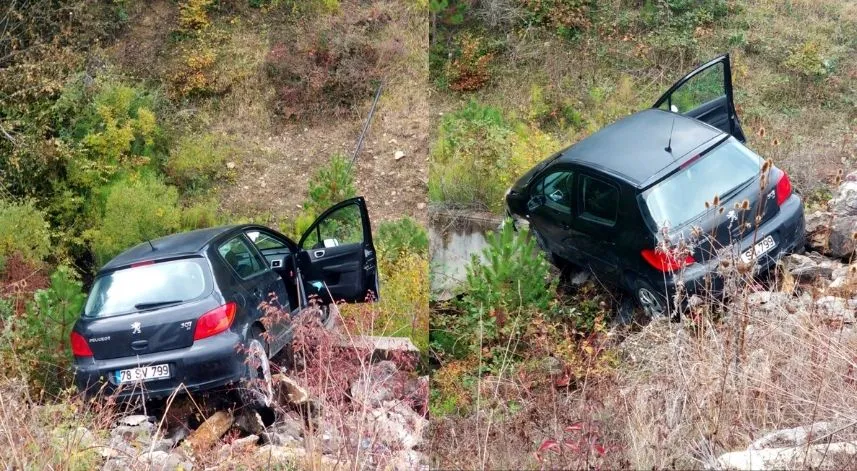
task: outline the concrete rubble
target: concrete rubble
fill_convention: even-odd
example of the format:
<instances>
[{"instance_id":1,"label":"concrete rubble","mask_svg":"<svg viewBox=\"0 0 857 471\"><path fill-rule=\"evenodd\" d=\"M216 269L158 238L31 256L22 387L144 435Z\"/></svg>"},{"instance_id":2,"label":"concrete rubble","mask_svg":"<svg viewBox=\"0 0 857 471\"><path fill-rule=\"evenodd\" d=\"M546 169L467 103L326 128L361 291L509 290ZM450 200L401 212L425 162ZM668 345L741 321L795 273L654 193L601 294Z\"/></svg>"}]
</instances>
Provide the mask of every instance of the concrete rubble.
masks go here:
<instances>
[{"instance_id":1,"label":"concrete rubble","mask_svg":"<svg viewBox=\"0 0 857 471\"><path fill-rule=\"evenodd\" d=\"M383 346L375 360L349 381L348 407L339 411L314 396L311 389L300 380L301 376L290 376L282 372L274 375L275 405L271 410L251 409L240 406L211 410L202 418L195 402L187 419L177 425L167 425L167 417L134 413L118 418L109 431L109 436L100 440L84 427L66 433L65 439L98 448L103 459L102 470L152 469L157 470L230 469L228 463L243 463L266 467L296 467L313 466L322 469L351 469L356 458L361 468L393 470L427 469L428 460L421 450L427 419L428 376L420 377L391 360L380 359L396 354L405 359L417 349L406 339L376 337L359 338L361 345Z\"/></svg>"}]
</instances>

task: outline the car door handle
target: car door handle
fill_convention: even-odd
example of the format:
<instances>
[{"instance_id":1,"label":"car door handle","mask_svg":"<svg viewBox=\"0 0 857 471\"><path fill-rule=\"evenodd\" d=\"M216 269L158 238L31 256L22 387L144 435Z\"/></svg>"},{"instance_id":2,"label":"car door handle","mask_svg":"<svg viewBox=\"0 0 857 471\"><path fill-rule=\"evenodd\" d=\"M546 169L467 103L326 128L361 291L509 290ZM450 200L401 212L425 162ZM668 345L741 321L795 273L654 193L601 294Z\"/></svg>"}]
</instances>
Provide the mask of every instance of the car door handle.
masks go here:
<instances>
[{"instance_id":1,"label":"car door handle","mask_svg":"<svg viewBox=\"0 0 857 471\"><path fill-rule=\"evenodd\" d=\"M316 258L320 258L324 256L325 254L325 250L317 250L313 252L314 257Z\"/></svg>"},{"instance_id":2,"label":"car door handle","mask_svg":"<svg viewBox=\"0 0 857 471\"><path fill-rule=\"evenodd\" d=\"M138 341L133 341L131 344L131 348L138 351L141 350L145 350L148 346L148 340L136 340Z\"/></svg>"}]
</instances>

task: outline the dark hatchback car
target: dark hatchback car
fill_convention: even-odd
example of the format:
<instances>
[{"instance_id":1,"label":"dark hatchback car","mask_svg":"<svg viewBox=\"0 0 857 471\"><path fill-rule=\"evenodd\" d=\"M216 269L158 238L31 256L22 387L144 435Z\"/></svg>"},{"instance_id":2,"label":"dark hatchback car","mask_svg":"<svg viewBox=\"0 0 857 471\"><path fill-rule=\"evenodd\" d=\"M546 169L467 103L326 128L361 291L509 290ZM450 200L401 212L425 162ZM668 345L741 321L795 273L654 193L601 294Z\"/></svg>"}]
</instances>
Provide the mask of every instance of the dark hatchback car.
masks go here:
<instances>
[{"instance_id":1,"label":"dark hatchback car","mask_svg":"<svg viewBox=\"0 0 857 471\"><path fill-rule=\"evenodd\" d=\"M724 258L764 271L785 253L804 250L804 219L802 199L793 191L788 175L744 146L745 138L734 107L729 56L723 55L703 65L678 81L649 109L630 115L543 161L522 177L507 193L506 202L512 221L526 219L541 248L557 266L569 263L592 270L600 280L627 290L650 317L670 313L677 282L681 279L688 294L719 291L722 280L714 272ZM682 252L663 247L687 246Z\"/></svg>"},{"instance_id":2,"label":"dark hatchback car","mask_svg":"<svg viewBox=\"0 0 857 471\"><path fill-rule=\"evenodd\" d=\"M182 385L190 391L206 390L245 380L246 387L238 388L246 400L267 405L271 399L271 376L269 358L281 350L291 339L288 317L269 314L275 312L302 315L311 298L317 297L322 305L334 302L360 302L378 299L378 280L376 258L367 209L362 197L339 203L322 214L297 243L268 227L250 224L210 228L172 235L135 246L114 258L98 272L83 312L70 334L77 387L90 393L101 391L125 397L142 394L146 398L165 397ZM319 309L323 324L333 321L328 309Z\"/></svg>"}]
</instances>

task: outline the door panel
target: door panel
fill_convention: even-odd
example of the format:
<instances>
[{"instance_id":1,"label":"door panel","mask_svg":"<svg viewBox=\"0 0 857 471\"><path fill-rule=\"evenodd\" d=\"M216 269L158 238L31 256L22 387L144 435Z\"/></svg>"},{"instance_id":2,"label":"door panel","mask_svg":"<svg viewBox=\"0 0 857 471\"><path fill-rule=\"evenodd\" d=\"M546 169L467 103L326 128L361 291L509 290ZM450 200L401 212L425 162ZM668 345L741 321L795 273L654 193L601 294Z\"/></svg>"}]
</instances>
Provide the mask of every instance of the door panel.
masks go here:
<instances>
[{"instance_id":1,"label":"door panel","mask_svg":"<svg viewBox=\"0 0 857 471\"><path fill-rule=\"evenodd\" d=\"M372 238L370 222L364 199L359 197L344 201L328 209L312 224L299 243L300 251L298 262L308 296L316 295L324 302L362 302L376 300L379 295L377 280L377 260Z\"/></svg>"},{"instance_id":2,"label":"door panel","mask_svg":"<svg viewBox=\"0 0 857 471\"><path fill-rule=\"evenodd\" d=\"M745 137L735 110L729 54L726 54L710 61L686 75L674 85L656 101L653 107L662 109L698 119L731 134L744 143Z\"/></svg>"}]
</instances>

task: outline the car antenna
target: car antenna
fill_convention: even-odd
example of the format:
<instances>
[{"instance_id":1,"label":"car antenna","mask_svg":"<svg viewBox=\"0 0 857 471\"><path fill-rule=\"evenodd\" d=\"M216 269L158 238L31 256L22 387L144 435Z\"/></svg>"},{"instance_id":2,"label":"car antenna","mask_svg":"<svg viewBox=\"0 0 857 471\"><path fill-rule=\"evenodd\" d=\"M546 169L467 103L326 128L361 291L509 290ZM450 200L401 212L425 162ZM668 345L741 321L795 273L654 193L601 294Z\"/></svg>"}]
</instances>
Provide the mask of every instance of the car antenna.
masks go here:
<instances>
[{"instance_id":1,"label":"car antenna","mask_svg":"<svg viewBox=\"0 0 857 471\"><path fill-rule=\"evenodd\" d=\"M147 239L147 241L150 246L152 251L156 251L155 247L153 245L150 240Z\"/></svg>"},{"instance_id":2,"label":"car antenna","mask_svg":"<svg viewBox=\"0 0 857 471\"><path fill-rule=\"evenodd\" d=\"M670 133L667 147L664 149L671 154L672 154L671 140L672 138L675 120L675 117L673 117L671 125Z\"/></svg>"}]
</instances>

